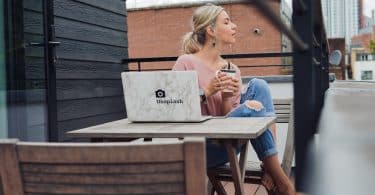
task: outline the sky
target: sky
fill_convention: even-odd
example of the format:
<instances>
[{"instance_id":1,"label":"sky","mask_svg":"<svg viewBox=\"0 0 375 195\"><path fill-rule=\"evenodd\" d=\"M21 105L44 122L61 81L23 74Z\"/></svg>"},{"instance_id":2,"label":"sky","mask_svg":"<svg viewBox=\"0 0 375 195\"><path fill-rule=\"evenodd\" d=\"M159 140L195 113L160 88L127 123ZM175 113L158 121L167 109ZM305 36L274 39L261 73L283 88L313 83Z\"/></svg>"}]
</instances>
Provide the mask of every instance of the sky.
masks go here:
<instances>
[{"instance_id":1,"label":"sky","mask_svg":"<svg viewBox=\"0 0 375 195\"><path fill-rule=\"evenodd\" d=\"M364 15L371 17L371 10L375 10L375 0L364 0ZM286 0L286 1L290 6L291 8L291 4L292 0Z\"/></svg>"},{"instance_id":2,"label":"sky","mask_svg":"<svg viewBox=\"0 0 375 195\"><path fill-rule=\"evenodd\" d=\"M371 10L375 10L375 1L373 0L364 0L364 14L367 16L371 16Z\"/></svg>"},{"instance_id":3,"label":"sky","mask_svg":"<svg viewBox=\"0 0 375 195\"><path fill-rule=\"evenodd\" d=\"M133 4L141 5L150 4L158 4L162 2L171 2L169 3L176 2L181 2L196 1L200 1L198 0L127 0L127 3L130 4L130 3ZM364 0L364 14L370 17L371 15L371 10L375 10L375 0ZM290 6L291 4L292 0L286 0L286 1Z\"/></svg>"}]
</instances>

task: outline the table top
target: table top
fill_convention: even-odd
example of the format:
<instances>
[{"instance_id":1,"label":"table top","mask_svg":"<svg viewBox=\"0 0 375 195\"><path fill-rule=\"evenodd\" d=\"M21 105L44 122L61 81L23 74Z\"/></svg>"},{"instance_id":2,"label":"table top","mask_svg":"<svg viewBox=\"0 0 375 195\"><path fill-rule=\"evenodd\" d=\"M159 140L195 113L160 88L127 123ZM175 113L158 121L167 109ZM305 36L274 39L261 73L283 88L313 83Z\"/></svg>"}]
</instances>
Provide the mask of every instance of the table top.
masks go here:
<instances>
[{"instance_id":1,"label":"table top","mask_svg":"<svg viewBox=\"0 0 375 195\"><path fill-rule=\"evenodd\" d=\"M250 139L255 138L262 134L269 126L275 122L276 117L234 117L232 118L213 118L203 122L195 123L132 123L125 119L115 121L99 125L77 130L67 132L67 136L79 138L172 138L196 136L215 139Z\"/></svg>"}]
</instances>

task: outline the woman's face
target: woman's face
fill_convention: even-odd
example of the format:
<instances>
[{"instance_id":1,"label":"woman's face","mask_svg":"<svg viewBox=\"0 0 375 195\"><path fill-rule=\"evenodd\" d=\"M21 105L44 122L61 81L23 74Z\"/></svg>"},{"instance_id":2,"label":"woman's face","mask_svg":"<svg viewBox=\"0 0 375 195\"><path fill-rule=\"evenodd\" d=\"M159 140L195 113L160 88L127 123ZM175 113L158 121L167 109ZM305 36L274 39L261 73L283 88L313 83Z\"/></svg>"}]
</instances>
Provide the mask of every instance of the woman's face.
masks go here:
<instances>
[{"instance_id":1,"label":"woman's face","mask_svg":"<svg viewBox=\"0 0 375 195\"><path fill-rule=\"evenodd\" d=\"M218 16L216 21L216 25L214 29L214 32L216 40L222 42L222 44L231 44L235 43L236 39L235 39L237 27L237 25L233 23L228 15L225 11L222 11Z\"/></svg>"}]
</instances>

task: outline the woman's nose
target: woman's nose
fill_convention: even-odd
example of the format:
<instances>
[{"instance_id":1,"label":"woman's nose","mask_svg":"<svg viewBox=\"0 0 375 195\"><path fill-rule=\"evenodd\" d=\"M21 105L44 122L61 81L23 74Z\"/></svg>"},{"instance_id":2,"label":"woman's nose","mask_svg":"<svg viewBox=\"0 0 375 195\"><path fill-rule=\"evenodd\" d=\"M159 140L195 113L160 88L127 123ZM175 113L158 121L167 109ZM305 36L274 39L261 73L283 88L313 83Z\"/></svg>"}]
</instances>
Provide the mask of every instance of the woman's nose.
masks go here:
<instances>
[{"instance_id":1,"label":"woman's nose","mask_svg":"<svg viewBox=\"0 0 375 195\"><path fill-rule=\"evenodd\" d=\"M237 28L237 26L234 22L232 28L232 29L236 30Z\"/></svg>"}]
</instances>

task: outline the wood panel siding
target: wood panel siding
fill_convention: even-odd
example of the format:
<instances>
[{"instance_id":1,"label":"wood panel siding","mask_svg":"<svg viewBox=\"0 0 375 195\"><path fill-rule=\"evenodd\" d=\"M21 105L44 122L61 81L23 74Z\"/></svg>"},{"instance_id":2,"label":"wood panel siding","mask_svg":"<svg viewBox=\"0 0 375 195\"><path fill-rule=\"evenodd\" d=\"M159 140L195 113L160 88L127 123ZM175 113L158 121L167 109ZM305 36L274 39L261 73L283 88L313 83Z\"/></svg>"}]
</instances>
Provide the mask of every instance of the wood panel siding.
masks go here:
<instances>
[{"instance_id":1,"label":"wood panel siding","mask_svg":"<svg viewBox=\"0 0 375 195\"><path fill-rule=\"evenodd\" d=\"M54 0L54 19L56 35L56 41L62 42L56 49L56 54L58 59L55 65L56 69L56 73L58 136L59 141L65 141L69 139L63 134L67 131L85 127L123 118L126 117L120 74L124 68L120 60L128 57L128 49L126 19L126 3L122 0L113 0L109 2L98 0ZM29 59L31 63L29 69L33 68L32 64L37 64L40 59L34 58ZM29 74L33 77L39 77L43 75Z\"/></svg>"}]
</instances>

